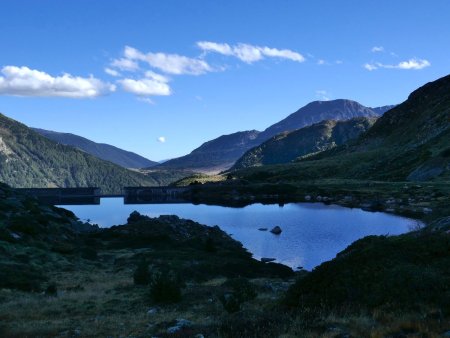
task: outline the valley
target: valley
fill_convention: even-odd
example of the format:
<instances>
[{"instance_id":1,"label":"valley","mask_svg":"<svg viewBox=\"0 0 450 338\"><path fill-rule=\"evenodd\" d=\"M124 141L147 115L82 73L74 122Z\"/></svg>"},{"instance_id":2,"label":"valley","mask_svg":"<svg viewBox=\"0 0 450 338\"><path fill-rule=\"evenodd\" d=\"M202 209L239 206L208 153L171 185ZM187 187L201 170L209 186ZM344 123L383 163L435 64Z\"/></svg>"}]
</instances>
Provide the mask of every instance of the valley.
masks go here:
<instances>
[{"instance_id":1,"label":"valley","mask_svg":"<svg viewBox=\"0 0 450 338\"><path fill-rule=\"evenodd\" d=\"M342 338L359 337L384 338L449 337L450 326L450 75L444 69L418 77L408 77L400 72L425 70L432 62L419 58L391 61L400 55L380 45L357 52L371 62L359 60L359 74L348 59L320 59L313 54L244 43L222 43L200 40L190 45L200 53L193 57L170 53L146 51L125 44L122 52L95 38L96 54L88 59L101 66L105 79L88 76L73 76L64 70L54 75L24 66L3 65L0 71L1 104L12 111L14 119L0 113L0 337L305 337ZM175 17L141 4L147 16L131 20L142 11L121 12L114 23L119 27L125 20L131 25L115 33L118 42L133 28L146 24L145 40L168 47L155 33L178 37L196 25L168 26L196 16L201 33L221 16L212 16L205 25L203 10L187 11ZM412 83L438 78L413 90L401 104L365 106L351 99L338 99L322 86L377 103L399 98ZM213 138L180 157L170 157L200 140L205 130L230 130L241 130ZM284 118L275 110L300 96L301 107ZM371 24L371 16L355 29L353 17L345 22L356 32ZM37 63L47 58L54 61L57 70L66 57L35 57ZM71 23L99 12L96 4ZM88 58L79 56L70 69L86 66ZM350 48L343 42L335 44L344 58ZM49 123L45 129L28 127L29 122ZM112 144L134 144L134 153ZM145 154L170 160L157 162L138 154ZM107 20L84 20L86 27L95 21L101 27ZM270 72L269 62L276 57L277 71ZM103 110L92 108L96 99L102 100ZM122 143L119 129L133 141ZM290 37L292 28L276 25ZM94 142L102 136L111 144ZM291 27L302 23L295 15ZM256 17L253 7L246 19ZM66 99L74 99L72 105L62 102ZM397 74L386 80L388 71ZM200 86L202 75L207 84ZM92 135L92 140L78 135Z\"/></svg>"}]
</instances>

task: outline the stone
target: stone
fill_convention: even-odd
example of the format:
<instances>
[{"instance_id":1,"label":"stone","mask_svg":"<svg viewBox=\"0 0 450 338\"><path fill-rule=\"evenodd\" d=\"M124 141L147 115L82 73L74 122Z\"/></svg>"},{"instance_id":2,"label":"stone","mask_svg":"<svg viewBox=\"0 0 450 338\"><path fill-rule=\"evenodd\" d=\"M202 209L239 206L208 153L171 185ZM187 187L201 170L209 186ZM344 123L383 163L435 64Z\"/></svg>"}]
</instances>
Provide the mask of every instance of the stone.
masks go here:
<instances>
[{"instance_id":1,"label":"stone","mask_svg":"<svg viewBox=\"0 0 450 338\"><path fill-rule=\"evenodd\" d=\"M309 195L307 195L303 198L307 201L310 201L311 200L311 196Z\"/></svg>"},{"instance_id":2,"label":"stone","mask_svg":"<svg viewBox=\"0 0 450 338\"><path fill-rule=\"evenodd\" d=\"M269 229L267 228L260 228L257 230L262 231L266 231Z\"/></svg>"},{"instance_id":3,"label":"stone","mask_svg":"<svg viewBox=\"0 0 450 338\"><path fill-rule=\"evenodd\" d=\"M12 232L10 233L13 238L17 240L22 238L21 237L19 234Z\"/></svg>"},{"instance_id":4,"label":"stone","mask_svg":"<svg viewBox=\"0 0 450 338\"><path fill-rule=\"evenodd\" d=\"M150 308L147 312L148 315L152 315L157 313L158 311L158 309L156 308Z\"/></svg>"},{"instance_id":5,"label":"stone","mask_svg":"<svg viewBox=\"0 0 450 338\"><path fill-rule=\"evenodd\" d=\"M170 327L167 329L167 333L172 334L173 334L183 329L183 328L187 328L192 327L193 323L185 319L177 319L175 325Z\"/></svg>"},{"instance_id":6,"label":"stone","mask_svg":"<svg viewBox=\"0 0 450 338\"><path fill-rule=\"evenodd\" d=\"M276 235L277 235L281 234L282 230L279 226L276 226L270 230L270 232Z\"/></svg>"},{"instance_id":7,"label":"stone","mask_svg":"<svg viewBox=\"0 0 450 338\"><path fill-rule=\"evenodd\" d=\"M263 257L262 259L261 257L261 262L266 263L271 262L277 260L274 258L269 258Z\"/></svg>"},{"instance_id":8,"label":"stone","mask_svg":"<svg viewBox=\"0 0 450 338\"><path fill-rule=\"evenodd\" d=\"M433 210L430 208L424 207L423 209L423 213L428 214L432 213Z\"/></svg>"}]
</instances>

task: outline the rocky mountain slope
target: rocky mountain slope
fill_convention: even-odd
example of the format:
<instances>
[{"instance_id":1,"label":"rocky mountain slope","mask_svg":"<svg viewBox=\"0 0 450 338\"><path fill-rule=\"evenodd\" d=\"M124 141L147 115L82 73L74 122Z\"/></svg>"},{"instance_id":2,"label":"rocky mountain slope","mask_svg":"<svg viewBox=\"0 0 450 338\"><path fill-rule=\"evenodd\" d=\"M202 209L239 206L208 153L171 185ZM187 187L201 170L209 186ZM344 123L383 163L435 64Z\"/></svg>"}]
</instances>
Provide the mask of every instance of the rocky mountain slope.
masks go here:
<instances>
[{"instance_id":1,"label":"rocky mountain slope","mask_svg":"<svg viewBox=\"0 0 450 338\"><path fill-rule=\"evenodd\" d=\"M423 181L435 179L446 180L450 179L450 76L447 76L427 84L413 92L406 101L392 109L377 120L375 124L355 142L329 150L302 160L295 164L266 168L255 169L239 173L240 176L250 179L258 177L262 171L271 173L265 176L265 180L299 180L315 178L354 178L393 181L402 181L406 180Z\"/></svg>"},{"instance_id":2,"label":"rocky mountain slope","mask_svg":"<svg viewBox=\"0 0 450 338\"><path fill-rule=\"evenodd\" d=\"M109 144L97 143L83 137L69 133L64 133L46 130L37 128L33 128L33 130L46 137L58 143L75 147L103 160L112 162L125 168L148 168L157 165L158 163L147 159L135 153L118 148Z\"/></svg>"},{"instance_id":3,"label":"rocky mountain slope","mask_svg":"<svg viewBox=\"0 0 450 338\"><path fill-rule=\"evenodd\" d=\"M314 101L301 108L284 119L272 125L258 135L258 140L262 142L282 132L295 130L326 120L348 120L357 117L378 117L382 115L387 111L393 108L395 106L386 106L374 108L366 107L355 101L343 99L336 99L338 100L322 101Z\"/></svg>"},{"instance_id":4,"label":"rocky mountain slope","mask_svg":"<svg viewBox=\"0 0 450 338\"><path fill-rule=\"evenodd\" d=\"M41 135L30 128L12 119L0 114L0 181L15 187L100 187L103 193L119 193L124 186L160 185L153 178L123 168L117 165L97 158L85 152L66 145L59 144Z\"/></svg>"},{"instance_id":5,"label":"rocky mountain slope","mask_svg":"<svg viewBox=\"0 0 450 338\"><path fill-rule=\"evenodd\" d=\"M375 122L376 118L360 117L345 121L326 120L291 132L284 132L277 135L266 141L260 145L253 148L246 152L234 165L231 170L270 164L288 163L299 157L333 148L359 136L362 133L368 130Z\"/></svg>"},{"instance_id":6,"label":"rocky mountain slope","mask_svg":"<svg viewBox=\"0 0 450 338\"><path fill-rule=\"evenodd\" d=\"M183 169L206 173L220 172L221 171L230 168L238 158L253 144L259 133L258 131L253 130L224 135L203 144L189 154L181 157L170 160L158 166L158 168Z\"/></svg>"},{"instance_id":7,"label":"rocky mountain slope","mask_svg":"<svg viewBox=\"0 0 450 338\"><path fill-rule=\"evenodd\" d=\"M254 130L250 131L237 132L229 135L224 135L205 143L187 155L168 161L159 166L163 168L184 169L207 173L216 173L230 168L245 152L254 147L259 145L270 138L282 132L291 131L305 127L324 120L346 120L357 117L378 117L394 106L389 106L374 108L368 108L354 101L341 99L343 100L321 101L315 101L301 108L297 111L281 121L271 126L262 132Z\"/></svg>"}]
</instances>

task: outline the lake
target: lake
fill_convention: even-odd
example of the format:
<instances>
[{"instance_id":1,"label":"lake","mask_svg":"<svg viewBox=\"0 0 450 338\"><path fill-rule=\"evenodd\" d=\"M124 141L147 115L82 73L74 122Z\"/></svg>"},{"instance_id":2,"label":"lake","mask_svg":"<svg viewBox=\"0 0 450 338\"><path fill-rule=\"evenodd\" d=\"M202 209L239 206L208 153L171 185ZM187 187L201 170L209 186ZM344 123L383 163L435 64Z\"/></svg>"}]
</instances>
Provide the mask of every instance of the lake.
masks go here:
<instances>
[{"instance_id":1,"label":"lake","mask_svg":"<svg viewBox=\"0 0 450 338\"><path fill-rule=\"evenodd\" d=\"M263 257L276 258L276 261L294 268L302 267L309 270L323 262L333 258L350 244L356 240L369 235L395 235L407 232L421 223L419 221L380 212L371 212L318 203L290 203L283 206L255 204L240 208L218 206L186 204L145 204L127 205L123 204L123 198L102 198L99 205L65 205L61 207L71 210L83 221L87 220L102 227L108 227L125 223L130 213L135 210L144 215L155 217L162 215L176 215L182 218L190 219L211 226L217 225L235 239L239 241L258 259ZM282 231L281 235L275 235L267 231L258 231L259 227L270 229L277 225L281 227Z\"/></svg>"}]
</instances>

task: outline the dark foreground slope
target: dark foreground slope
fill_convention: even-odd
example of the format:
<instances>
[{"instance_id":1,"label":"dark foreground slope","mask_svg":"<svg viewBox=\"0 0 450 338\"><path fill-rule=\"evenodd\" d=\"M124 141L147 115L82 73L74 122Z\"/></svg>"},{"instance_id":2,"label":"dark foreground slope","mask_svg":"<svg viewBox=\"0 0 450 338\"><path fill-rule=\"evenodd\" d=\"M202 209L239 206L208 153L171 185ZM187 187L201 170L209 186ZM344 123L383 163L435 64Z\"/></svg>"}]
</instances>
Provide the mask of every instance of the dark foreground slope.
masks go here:
<instances>
[{"instance_id":1,"label":"dark foreground slope","mask_svg":"<svg viewBox=\"0 0 450 338\"><path fill-rule=\"evenodd\" d=\"M254 260L240 244L216 227L207 227L172 215L152 219L133 212L125 225L104 229L79 222L72 213L62 209L43 205L0 184L0 337L87 337L124 336L193 337L201 335L211 337L440 337L450 330L450 218L441 219L423 230L400 236L367 237L351 245L333 260L323 264L311 272L300 271L294 284L291 269L273 263L265 264Z\"/></svg>"},{"instance_id":2,"label":"dark foreground slope","mask_svg":"<svg viewBox=\"0 0 450 338\"><path fill-rule=\"evenodd\" d=\"M100 187L103 193L120 193L123 186L145 186L158 185L157 181L139 173L128 170L107 161L102 160L75 148L57 143L44 137L21 123L0 114L0 181L15 187Z\"/></svg>"},{"instance_id":3,"label":"dark foreground slope","mask_svg":"<svg viewBox=\"0 0 450 338\"><path fill-rule=\"evenodd\" d=\"M33 130L46 137L58 143L75 147L103 160L111 162L126 168L146 168L157 165L159 163L147 159L135 153L118 148L109 144L97 143L83 137L69 133L64 133L58 132L35 128Z\"/></svg>"},{"instance_id":4,"label":"dark foreground slope","mask_svg":"<svg viewBox=\"0 0 450 338\"><path fill-rule=\"evenodd\" d=\"M381 180L386 181L404 181L449 180L450 173L450 75L433 82L429 83L412 93L406 101L386 113L365 133L356 141L302 160L295 164L264 167L239 171L236 176L255 182L262 176L267 181L295 181L308 179L333 178L343 178Z\"/></svg>"},{"instance_id":5,"label":"dark foreground slope","mask_svg":"<svg viewBox=\"0 0 450 338\"><path fill-rule=\"evenodd\" d=\"M209 227L173 216L150 218L133 212L125 225L104 229L79 222L70 211L40 204L35 200L19 194L0 183L0 337L97 337L116 336L193 336L202 333L208 336L216 335L227 312L222 304L231 301L228 309L233 312L241 303L253 301L256 315L259 302L255 298L260 289L243 277L276 278L273 285L281 285L280 277L292 277L292 269L273 263L267 264L254 260L241 244L216 227ZM281 294L279 290L265 290L267 299ZM185 325L168 334L169 328L175 326L181 317Z\"/></svg>"},{"instance_id":6,"label":"dark foreground slope","mask_svg":"<svg viewBox=\"0 0 450 338\"><path fill-rule=\"evenodd\" d=\"M291 132L285 132L273 137L260 145L253 148L246 152L234 165L231 170L271 164L289 163L299 157L333 148L357 137L362 133L368 130L375 122L376 118L361 117L345 121L326 120Z\"/></svg>"}]
</instances>

